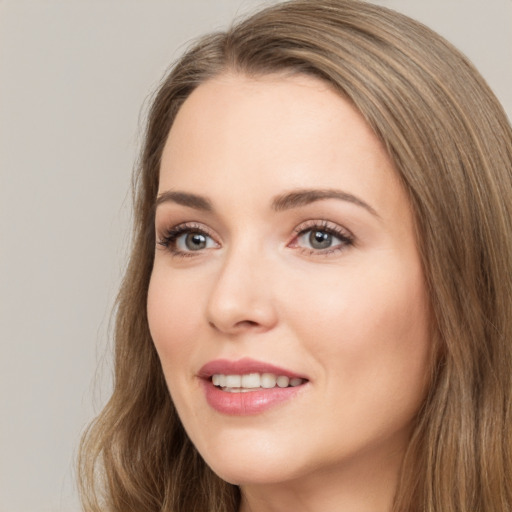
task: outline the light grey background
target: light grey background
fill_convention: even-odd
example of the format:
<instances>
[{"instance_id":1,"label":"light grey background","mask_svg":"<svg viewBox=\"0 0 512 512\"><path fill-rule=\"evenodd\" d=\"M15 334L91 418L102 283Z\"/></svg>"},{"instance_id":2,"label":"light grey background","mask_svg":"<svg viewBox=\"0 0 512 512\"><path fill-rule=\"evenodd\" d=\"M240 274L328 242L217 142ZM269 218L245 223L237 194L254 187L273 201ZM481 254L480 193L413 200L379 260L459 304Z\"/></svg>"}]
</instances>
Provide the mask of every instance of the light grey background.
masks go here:
<instances>
[{"instance_id":1,"label":"light grey background","mask_svg":"<svg viewBox=\"0 0 512 512\"><path fill-rule=\"evenodd\" d=\"M138 147L141 105L167 68L192 37L224 26L235 16L265 3L257 0L0 0L0 507L0 512L73 512L79 509L73 482L73 461L81 430L108 396L110 377L108 329L109 313L121 274L129 235L129 178ZM476 63L512 117L512 0L374 0L417 18L446 36ZM102 375L94 386L94 375L99 363Z\"/></svg>"}]
</instances>

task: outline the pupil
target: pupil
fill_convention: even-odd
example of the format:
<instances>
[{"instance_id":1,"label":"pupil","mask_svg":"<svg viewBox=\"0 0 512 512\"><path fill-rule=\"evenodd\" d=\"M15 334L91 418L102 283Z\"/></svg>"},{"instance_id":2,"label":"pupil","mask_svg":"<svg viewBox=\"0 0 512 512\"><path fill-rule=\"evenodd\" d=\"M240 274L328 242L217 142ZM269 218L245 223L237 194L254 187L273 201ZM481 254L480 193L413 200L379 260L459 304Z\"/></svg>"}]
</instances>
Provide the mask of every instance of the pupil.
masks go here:
<instances>
[{"instance_id":1,"label":"pupil","mask_svg":"<svg viewBox=\"0 0 512 512\"><path fill-rule=\"evenodd\" d=\"M310 243L313 248L318 249L324 249L330 247L332 243L332 235L323 231L315 231L310 233Z\"/></svg>"},{"instance_id":2,"label":"pupil","mask_svg":"<svg viewBox=\"0 0 512 512\"><path fill-rule=\"evenodd\" d=\"M199 250L205 248L206 244L206 237L203 235L199 233L192 233L187 236L185 240L186 245L188 249L193 250Z\"/></svg>"}]
</instances>

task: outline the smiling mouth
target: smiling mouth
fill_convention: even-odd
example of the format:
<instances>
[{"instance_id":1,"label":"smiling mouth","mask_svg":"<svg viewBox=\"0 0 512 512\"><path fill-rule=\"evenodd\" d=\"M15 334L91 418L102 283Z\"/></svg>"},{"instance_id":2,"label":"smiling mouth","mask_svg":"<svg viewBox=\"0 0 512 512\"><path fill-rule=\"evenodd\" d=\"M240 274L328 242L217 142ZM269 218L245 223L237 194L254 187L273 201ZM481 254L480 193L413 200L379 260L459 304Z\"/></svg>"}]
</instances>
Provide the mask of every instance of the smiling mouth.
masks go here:
<instances>
[{"instance_id":1,"label":"smiling mouth","mask_svg":"<svg viewBox=\"0 0 512 512\"><path fill-rule=\"evenodd\" d=\"M233 393L242 393L258 391L265 389L280 388L297 387L307 382L307 380L299 377L290 377L283 375L278 375L271 373L250 373L241 375L231 374L215 374L211 376L211 381L215 387L223 391Z\"/></svg>"},{"instance_id":2,"label":"smiling mouth","mask_svg":"<svg viewBox=\"0 0 512 512\"><path fill-rule=\"evenodd\" d=\"M299 399L309 387L310 380L304 376L269 363L248 358L243 358L238 360L217 359L206 364L198 371L198 377L202 382L206 400L211 408L224 415L246 417L265 413L269 410L282 404Z\"/></svg>"}]
</instances>

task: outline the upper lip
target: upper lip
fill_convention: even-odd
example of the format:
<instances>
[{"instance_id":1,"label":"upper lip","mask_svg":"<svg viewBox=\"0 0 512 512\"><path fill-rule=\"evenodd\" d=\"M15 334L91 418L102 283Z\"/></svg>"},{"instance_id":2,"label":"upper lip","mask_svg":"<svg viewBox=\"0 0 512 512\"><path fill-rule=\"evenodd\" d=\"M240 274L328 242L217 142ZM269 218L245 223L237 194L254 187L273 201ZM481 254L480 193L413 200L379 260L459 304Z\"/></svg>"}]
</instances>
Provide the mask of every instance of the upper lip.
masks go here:
<instances>
[{"instance_id":1,"label":"upper lip","mask_svg":"<svg viewBox=\"0 0 512 512\"><path fill-rule=\"evenodd\" d=\"M214 374L233 375L240 375L252 373L271 373L277 376L286 376L290 378L300 378L307 379L304 376L272 364L248 358L244 358L237 360L218 359L209 362L202 366L198 373L199 378L208 379Z\"/></svg>"}]
</instances>

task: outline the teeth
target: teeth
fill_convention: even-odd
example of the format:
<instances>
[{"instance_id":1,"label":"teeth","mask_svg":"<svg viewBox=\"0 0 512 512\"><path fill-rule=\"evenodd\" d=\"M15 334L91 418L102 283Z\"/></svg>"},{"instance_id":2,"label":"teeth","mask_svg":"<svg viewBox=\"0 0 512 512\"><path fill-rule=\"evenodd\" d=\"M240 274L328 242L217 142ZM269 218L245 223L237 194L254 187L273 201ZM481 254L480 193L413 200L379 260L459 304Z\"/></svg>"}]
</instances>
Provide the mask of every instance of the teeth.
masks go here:
<instances>
[{"instance_id":1,"label":"teeth","mask_svg":"<svg viewBox=\"0 0 512 512\"><path fill-rule=\"evenodd\" d=\"M261 387L264 388L269 389L275 387L276 385L277 380L275 374L265 373L261 375Z\"/></svg>"},{"instance_id":2,"label":"teeth","mask_svg":"<svg viewBox=\"0 0 512 512\"><path fill-rule=\"evenodd\" d=\"M290 382L290 380L288 377L284 376L278 376L276 382L277 382L277 386L281 388L288 387Z\"/></svg>"},{"instance_id":3,"label":"teeth","mask_svg":"<svg viewBox=\"0 0 512 512\"><path fill-rule=\"evenodd\" d=\"M270 389L276 387L282 388L299 386L306 381L301 378L290 378L286 376L277 376L271 373L252 373L241 375L232 375L216 374L212 376L212 382L215 386L223 388L223 390L233 392L245 392L250 390L265 389Z\"/></svg>"},{"instance_id":4,"label":"teeth","mask_svg":"<svg viewBox=\"0 0 512 512\"><path fill-rule=\"evenodd\" d=\"M242 376L241 379L241 387L246 388L259 388L260 386L260 375L257 373L253 373L251 374L247 374Z\"/></svg>"},{"instance_id":5,"label":"teeth","mask_svg":"<svg viewBox=\"0 0 512 512\"><path fill-rule=\"evenodd\" d=\"M240 388L241 386L241 376L239 375L226 375L225 378L225 387L234 388Z\"/></svg>"},{"instance_id":6,"label":"teeth","mask_svg":"<svg viewBox=\"0 0 512 512\"><path fill-rule=\"evenodd\" d=\"M226 375L219 374L212 376L212 381L216 386L225 387L226 385Z\"/></svg>"}]
</instances>

